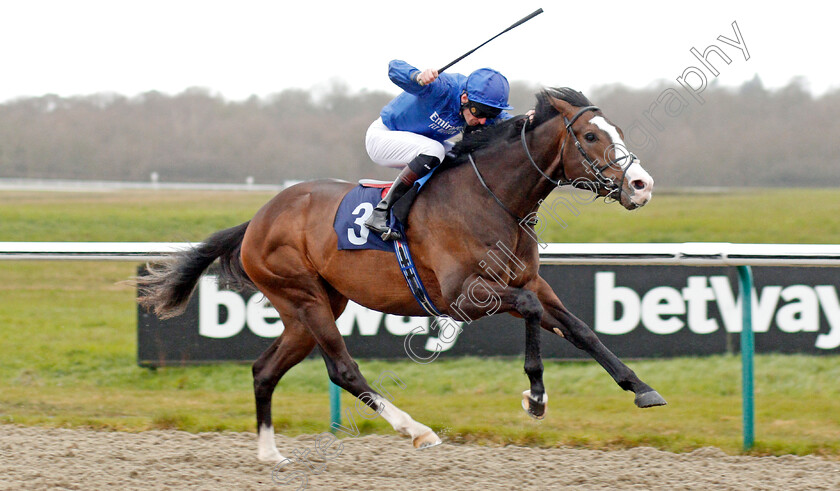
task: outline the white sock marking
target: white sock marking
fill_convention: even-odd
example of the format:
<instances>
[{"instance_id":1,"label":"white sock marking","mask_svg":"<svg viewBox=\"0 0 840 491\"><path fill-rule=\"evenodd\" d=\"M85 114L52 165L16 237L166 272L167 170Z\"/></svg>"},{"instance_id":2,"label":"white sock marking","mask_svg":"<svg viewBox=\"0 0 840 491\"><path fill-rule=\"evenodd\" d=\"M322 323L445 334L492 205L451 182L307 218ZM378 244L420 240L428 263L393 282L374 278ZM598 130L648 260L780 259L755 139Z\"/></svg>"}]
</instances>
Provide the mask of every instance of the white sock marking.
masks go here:
<instances>
[{"instance_id":1,"label":"white sock marking","mask_svg":"<svg viewBox=\"0 0 840 491\"><path fill-rule=\"evenodd\" d=\"M432 431L429 427L415 421L406 413L398 408L390 402L379 396L374 396L374 400L381 405L383 409L380 414L384 419L390 423L395 430L403 434L409 435L413 438Z\"/></svg>"},{"instance_id":2,"label":"white sock marking","mask_svg":"<svg viewBox=\"0 0 840 491\"><path fill-rule=\"evenodd\" d=\"M275 440L273 426L264 426L260 425L258 432L258 459L262 461L268 461L279 462L285 459L278 451Z\"/></svg>"}]
</instances>

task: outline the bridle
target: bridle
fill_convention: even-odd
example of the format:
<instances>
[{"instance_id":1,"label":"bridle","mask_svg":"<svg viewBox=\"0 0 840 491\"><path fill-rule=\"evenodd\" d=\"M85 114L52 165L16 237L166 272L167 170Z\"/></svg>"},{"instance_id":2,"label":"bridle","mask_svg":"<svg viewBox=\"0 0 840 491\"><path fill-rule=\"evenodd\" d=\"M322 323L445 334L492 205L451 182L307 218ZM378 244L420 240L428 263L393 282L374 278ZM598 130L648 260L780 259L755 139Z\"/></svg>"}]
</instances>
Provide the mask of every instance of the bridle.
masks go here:
<instances>
[{"instance_id":1,"label":"bridle","mask_svg":"<svg viewBox=\"0 0 840 491\"><path fill-rule=\"evenodd\" d=\"M599 111L598 106L584 106L570 120L564 116L564 122L566 130L566 136L561 144L559 165L562 175L561 179L553 179L544 172L534 160L528 147L525 135L526 127L530 120L526 118L523 123L520 138L521 142L529 161L536 170L547 180L558 187L567 186L584 187L594 192L603 189L608 190L604 200L612 199L616 201L620 200L624 180L629 167L639 159L633 154L628 152L621 157L599 166L596 160L591 159L581 144L571 126L587 111ZM565 175L565 169L563 163L563 157L566 145L570 136L581 155L587 170L595 179L581 179L569 180ZM468 156L474 171L483 187L505 211L519 222L524 220L507 207L495 193L489 188L477 167L471 153ZM621 178L617 180L607 176L602 172L614 165L618 165L622 170ZM621 168L621 161L629 158L629 164Z\"/></svg>"},{"instance_id":2,"label":"bridle","mask_svg":"<svg viewBox=\"0 0 840 491\"><path fill-rule=\"evenodd\" d=\"M637 157L629 152L624 155L599 166L597 160L593 160L584 149L572 127L579 117L589 111L599 111L598 106L587 106L580 109L570 120L564 116L564 120L566 131L566 137L561 144L559 165L562 175L562 179L554 180L543 171L534 160L529 150L525 137L525 131L528 121L527 119L523 125L521 133L521 141L526 154L531 164L543 177L556 186L581 185L593 191L597 191L601 189L607 189L606 199L619 200L622 192L622 187L627 171L632 164L638 161ZM565 168L563 164L563 158L566 144L570 137L573 141L575 146L580 153L587 171L594 176L596 180L586 179L580 179L570 180L565 177ZM623 170L620 179L615 179L605 175L604 171L614 165ZM622 166L621 164L624 159L629 159L629 164ZM613 196L616 192L619 196Z\"/></svg>"}]
</instances>

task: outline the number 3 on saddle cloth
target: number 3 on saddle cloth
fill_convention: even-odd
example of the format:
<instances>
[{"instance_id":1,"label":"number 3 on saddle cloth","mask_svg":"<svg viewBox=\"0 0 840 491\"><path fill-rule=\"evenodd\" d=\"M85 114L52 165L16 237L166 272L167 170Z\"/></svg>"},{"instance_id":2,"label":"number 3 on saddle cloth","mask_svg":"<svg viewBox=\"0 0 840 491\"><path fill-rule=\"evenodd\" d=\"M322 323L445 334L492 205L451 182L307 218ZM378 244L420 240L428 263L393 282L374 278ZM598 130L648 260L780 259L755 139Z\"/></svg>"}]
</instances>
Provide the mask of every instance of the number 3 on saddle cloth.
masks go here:
<instances>
[{"instance_id":1,"label":"number 3 on saddle cloth","mask_svg":"<svg viewBox=\"0 0 840 491\"><path fill-rule=\"evenodd\" d=\"M390 218L389 226L400 231L404 239L387 242L364 226L365 221L369 218L374 208L387 193L391 183L362 180L359 185L346 194L338 208L334 221L334 229L337 235L338 250L361 250L370 249L395 252L400 269L410 290L420 306L431 316L439 316L443 315L433 305L412 261L402 222L406 219L411 202L433 172L417 181L412 189L394 205Z\"/></svg>"}]
</instances>

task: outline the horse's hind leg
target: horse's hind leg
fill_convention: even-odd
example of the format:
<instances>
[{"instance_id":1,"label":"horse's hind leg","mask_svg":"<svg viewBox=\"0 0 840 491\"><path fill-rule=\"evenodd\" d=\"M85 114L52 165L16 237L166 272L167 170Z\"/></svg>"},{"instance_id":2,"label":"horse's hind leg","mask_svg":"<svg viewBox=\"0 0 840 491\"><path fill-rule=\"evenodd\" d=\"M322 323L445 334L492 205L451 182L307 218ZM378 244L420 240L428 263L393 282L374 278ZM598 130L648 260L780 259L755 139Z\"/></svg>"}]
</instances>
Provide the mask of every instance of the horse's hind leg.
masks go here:
<instances>
[{"instance_id":1,"label":"horse's hind leg","mask_svg":"<svg viewBox=\"0 0 840 491\"><path fill-rule=\"evenodd\" d=\"M335 346L321 351L331 380L361 400L392 425L395 430L404 435L411 437L414 446L419 449L437 445L441 443L440 438L428 427L412 419L410 415L400 409L391 402L369 387L361 373L356 362L350 356L346 349L342 340L338 354L336 354ZM370 416L362 415L362 417L368 418Z\"/></svg>"},{"instance_id":2,"label":"horse's hind leg","mask_svg":"<svg viewBox=\"0 0 840 491\"><path fill-rule=\"evenodd\" d=\"M276 445L272 420L272 395L279 381L288 370L306 357L313 349L316 342L308 330L290 318L290 322L284 322L285 329L279 338L257 359L252 368L256 406L258 437L258 458L263 461L281 461L285 458L279 453Z\"/></svg>"},{"instance_id":3,"label":"horse's hind leg","mask_svg":"<svg viewBox=\"0 0 840 491\"><path fill-rule=\"evenodd\" d=\"M424 448L442 443L440 438L428 427L415 421L406 413L371 388L347 350L343 339L335 323L335 314L336 295L329 295L323 284L316 279L301 286L299 281L296 292L289 292L291 301L280 300L281 304L278 310L289 312L306 325L320 347L331 381L350 393L364 403L390 423L395 430L411 437L416 448Z\"/></svg>"},{"instance_id":4,"label":"horse's hind leg","mask_svg":"<svg viewBox=\"0 0 840 491\"><path fill-rule=\"evenodd\" d=\"M641 408L657 406L668 404L660 394L638 378L638 376L604 345L593 331L583 322L566 309L546 281L539 277L537 292L540 301L544 307L544 313L541 324L544 329L561 335L578 348L585 351L597 361L612 377L622 389L634 392L636 405Z\"/></svg>"}]
</instances>

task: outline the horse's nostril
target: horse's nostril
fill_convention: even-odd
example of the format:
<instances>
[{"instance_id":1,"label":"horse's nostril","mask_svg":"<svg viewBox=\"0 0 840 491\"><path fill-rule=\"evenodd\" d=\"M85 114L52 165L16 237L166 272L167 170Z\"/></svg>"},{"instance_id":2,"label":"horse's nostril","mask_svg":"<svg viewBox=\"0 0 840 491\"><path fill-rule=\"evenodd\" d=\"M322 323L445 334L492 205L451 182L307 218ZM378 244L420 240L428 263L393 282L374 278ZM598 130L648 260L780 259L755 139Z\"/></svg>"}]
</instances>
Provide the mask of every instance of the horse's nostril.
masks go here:
<instances>
[{"instance_id":1,"label":"horse's nostril","mask_svg":"<svg viewBox=\"0 0 840 491\"><path fill-rule=\"evenodd\" d=\"M641 179L637 179L632 181L632 186L637 190L642 190L646 187L646 183L642 180Z\"/></svg>"}]
</instances>

